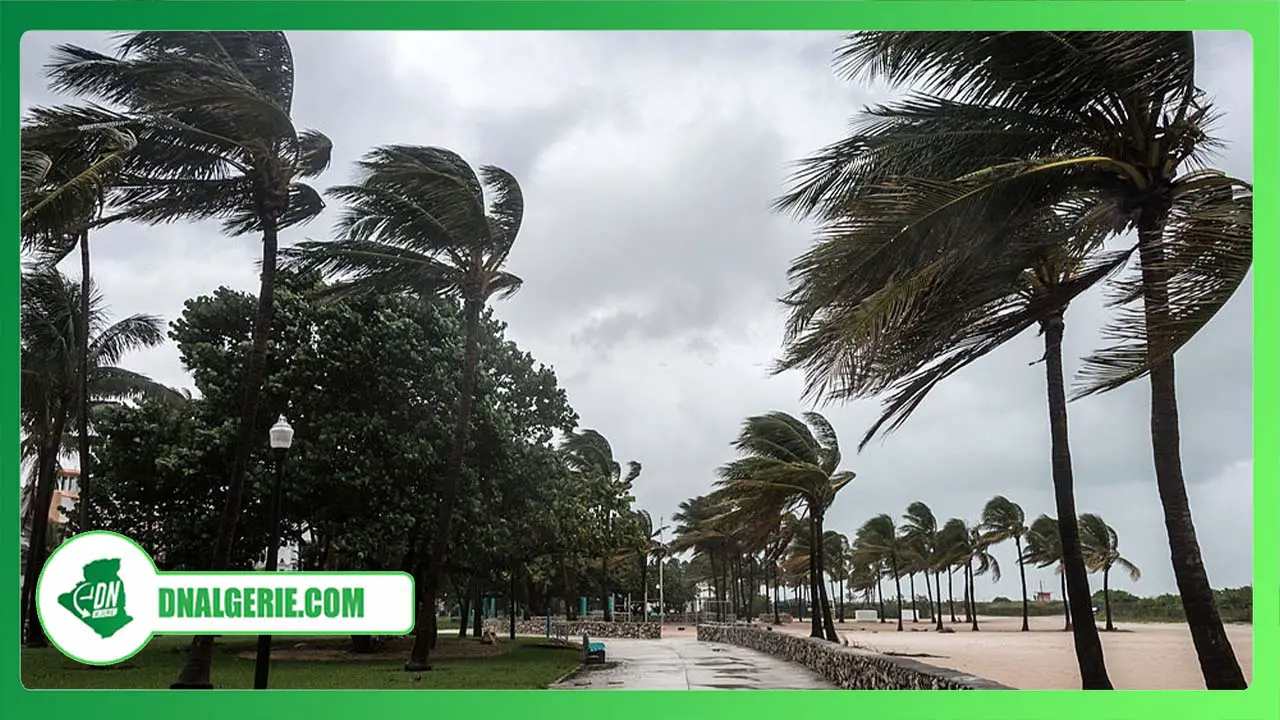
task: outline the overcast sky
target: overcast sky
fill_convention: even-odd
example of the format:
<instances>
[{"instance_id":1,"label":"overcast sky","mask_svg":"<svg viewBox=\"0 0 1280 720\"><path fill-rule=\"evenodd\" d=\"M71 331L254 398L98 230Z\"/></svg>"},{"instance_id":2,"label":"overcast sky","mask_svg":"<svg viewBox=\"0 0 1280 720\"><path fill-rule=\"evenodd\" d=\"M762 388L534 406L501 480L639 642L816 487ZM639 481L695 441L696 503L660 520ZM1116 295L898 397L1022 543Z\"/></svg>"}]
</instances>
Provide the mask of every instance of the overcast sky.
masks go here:
<instances>
[{"instance_id":1,"label":"overcast sky","mask_svg":"<svg viewBox=\"0 0 1280 720\"><path fill-rule=\"evenodd\" d=\"M441 145L458 151L473 163L502 165L520 178L527 211L509 268L526 280L522 293L497 307L511 337L556 371L584 425L604 432L621 460L639 460L645 468L635 490L641 506L668 519L681 500L709 489L717 466L733 457L728 445L745 416L772 410L800 412L801 377L766 375L782 336L777 298L786 288L785 268L808 244L809 228L768 212L769 203L784 187L788 163L838 138L860 106L887 98L887 89L838 81L829 66L839 36L827 33L289 33L296 60L295 122L325 132L335 143L334 166L317 184L324 187L348 181L353 161L374 145L389 143ZM1002 493L1023 506L1029 518L1053 511L1043 365L1039 338L1030 333L945 383L899 432L855 455L856 443L877 411L872 402L826 408L847 447L845 465L858 474L828 516L828 526L851 536L862 521L884 511L898 517L912 500L927 502L939 518L977 518L986 499ZM1204 332L1177 357L1184 467L1201 548L1214 587L1249 585L1252 577L1252 285L1250 280ZM1118 530L1122 552L1144 571L1140 582L1113 577L1112 586L1147 594L1175 592L1150 452L1147 385L1140 383L1070 406L1078 511L1099 513ZM143 311L175 319L185 299L227 285L256 293L257 239L222 237L214 224L115 227L96 235L95 276L115 317ZM1234 175L1252 179L1251 41L1244 33L1197 33L1199 81L1225 113L1218 132L1229 143L1217 164ZM68 42L104 49L110 38L99 33L27 33L22 46L22 107L58 101L46 88L42 68L53 45ZM1067 371L1096 343L1105 312L1098 296L1077 301L1067 316ZM127 364L175 386L191 385L173 345L129 357ZM996 549L1006 574L1000 583L979 580L978 598L1019 595L1013 547ZM284 243L329 236L333 207L320 220L282 233ZM1058 591L1055 574L1031 570L1028 585Z\"/></svg>"}]
</instances>

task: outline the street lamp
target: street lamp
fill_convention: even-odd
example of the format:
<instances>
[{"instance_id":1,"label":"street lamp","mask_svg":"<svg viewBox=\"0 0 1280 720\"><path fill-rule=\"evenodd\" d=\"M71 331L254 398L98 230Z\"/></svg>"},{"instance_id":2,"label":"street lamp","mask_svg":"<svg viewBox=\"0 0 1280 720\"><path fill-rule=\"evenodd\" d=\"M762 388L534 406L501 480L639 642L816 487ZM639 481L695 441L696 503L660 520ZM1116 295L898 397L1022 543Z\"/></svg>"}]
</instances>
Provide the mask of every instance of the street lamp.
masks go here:
<instances>
[{"instance_id":1,"label":"street lamp","mask_svg":"<svg viewBox=\"0 0 1280 720\"><path fill-rule=\"evenodd\" d=\"M283 492L284 462L295 432L282 414L276 423L269 430L269 440L275 473L271 502L270 541L265 566L267 572L277 571L281 539L281 516ZM271 645L271 635L260 635L258 640L257 655L255 667L254 689L266 689L268 685Z\"/></svg>"}]
</instances>

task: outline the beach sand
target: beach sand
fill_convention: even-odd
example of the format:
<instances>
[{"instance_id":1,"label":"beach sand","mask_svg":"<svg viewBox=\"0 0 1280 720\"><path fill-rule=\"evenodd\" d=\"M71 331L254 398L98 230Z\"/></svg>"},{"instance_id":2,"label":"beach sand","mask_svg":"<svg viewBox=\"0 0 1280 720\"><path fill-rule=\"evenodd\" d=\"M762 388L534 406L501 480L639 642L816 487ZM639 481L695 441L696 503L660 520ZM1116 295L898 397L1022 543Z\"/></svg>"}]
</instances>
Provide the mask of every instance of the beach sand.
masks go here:
<instances>
[{"instance_id":1,"label":"beach sand","mask_svg":"<svg viewBox=\"0 0 1280 720\"><path fill-rule=\"evenodd\" d=\"M955 633L938 633L923 619L919 624L905 623L903 632L896 632L896 622L837 622L837 633L851 644L878 652L917 655L916 660L936 666L950 668L1020 689L1080 689L1071 633L1062 632L1062 617L1030 617L1031 632L1021 633L1021 617L979 618L980 631L974 634L966 623L945 624L955 629ZM1184 623L1116 623L1117 632L1100 632L1109 676L1116 689L1164 690L1171 689L1205 689L1189 631ZM1247 679L1252 680L1252 625L1227 625L1228 636ZM779 626L776 630L799 635L809 635L808 622ZM697 634L691 625L680 631L674 626L664 627L664 637Z\"/></svg>"}]
</instances>

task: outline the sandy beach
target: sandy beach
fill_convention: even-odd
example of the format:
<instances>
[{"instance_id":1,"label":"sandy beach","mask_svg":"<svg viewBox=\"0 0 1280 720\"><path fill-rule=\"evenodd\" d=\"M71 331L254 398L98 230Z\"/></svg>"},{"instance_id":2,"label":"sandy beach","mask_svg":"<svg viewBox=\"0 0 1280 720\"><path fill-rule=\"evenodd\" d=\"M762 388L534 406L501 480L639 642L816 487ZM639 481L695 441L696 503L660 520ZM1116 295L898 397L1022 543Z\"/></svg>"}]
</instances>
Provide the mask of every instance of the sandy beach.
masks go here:
<instances>
[{"instance_id":1,"label":"sandy beach","mask_svg":"<svg viewBox=\"0 0 1280 720\"><path fill-rule=\"evenodd\" d=\"M1079 677L1070 633L1062 632L1063 620L1059 617L1030 618L1031 632L1020 632L1021 618L979 618L980 631L974 634L965 623L954 624L955 633L936 633L924 620L918 624L906 623L903 632L897 632L895 623L866 622L837 624L837 633L850 644L878 652L912 656L921 662L958 670L1020 689L1079 689ZM1159 690L1205 688L1189 631L1183 623L1117 623L1117 632L1101 632L1108 672L1116 689ZM1228 636L1247 679L1252 680L1252 625L1227 625ZM809 634L808 622L783 625L777 630L802 635ZM681 630L673 626L664 628L664 636L696 635L692 625Z\"/></svg>"}]
</instances>

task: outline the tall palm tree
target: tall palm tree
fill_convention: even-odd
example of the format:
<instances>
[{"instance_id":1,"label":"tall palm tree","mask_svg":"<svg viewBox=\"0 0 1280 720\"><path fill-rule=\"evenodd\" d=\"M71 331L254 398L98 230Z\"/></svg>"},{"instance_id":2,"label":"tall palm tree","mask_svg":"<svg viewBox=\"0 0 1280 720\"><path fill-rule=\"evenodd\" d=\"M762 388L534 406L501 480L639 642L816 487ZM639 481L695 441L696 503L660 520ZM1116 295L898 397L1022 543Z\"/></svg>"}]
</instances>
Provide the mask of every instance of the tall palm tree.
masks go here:
<instances>
[{"instance_id":1,"label":"tall palm tree","mask_svg":"<svg viewBox=\"0 0 1280 720\"><path fill-rule=\"evenodd\" d=\"M211 571L227 568L252 448L260 442L260 400L267 359L280 230L314 219L324 207L319 193L299 180L319 175L328 166L333 145L322 133L297 130L291 118L294 84L294 62L289 44L283 32L133 32L120 38L114 56L67 44L56 49L49 73L52 87L123 108L120 117L140 140L119 183L115 218L157 224L182 219L222 219L224 231L232 235L260 233L262 240L260 287L244 383L244 394L226 500L210 562ZM214 638L197 636L174 688L209 688Z\"/></svg>"},{"instance_id":2,"label":"tall palm tree","mask_svg":"<svg viewBox=\"0 0 1280 720\"><path fill-rule=\"evenodd\" d=\"M1010 540L1014 541L1016 550L1021 583L1023 614L1021 631L1025 632L1029 631L1029 602L1027 593L1025 563L1023 559L1023 541L1030 528L1026 527L1025 514L1022 507L1003 496L996 496L987 502L983 509L980 529L984 536L984 541L990 545L995 545Z\"/></svg>"},{"instance_id":3,"label":"tall palm tree","mask_svg":"<svg viewBox=\"0 0 1280 720\"><path fill-rule=\"evenodd\" d=\"M854 472L839 469L842 458L837 434L825 417L815 412L805 412L802 420L785 413L776 411L746 419L733 446L741 456L720 468L718 486L723 488L732 496L759 496L769 499L781 508L791 503L802 503L809 518L811 543L815 555L810 580L816 617L821 619L821 625L815 620L811 636L838 641L823 579L824 559L822 544L824 517L839 492L854 479Z\"/></svg>"},{"instance_id":4,"label":"tall palm tree","mask_svg":"<svg viewBox=\"0 0 1280 720\"><path fill-rule=\"evenodd\" d=\"M35 462L34 502L31 506L31 542L24 576L21 603L28 646L44 646L47 641L35 614L35 585L46 558L49 511L60 461L67 444L66 430L71 423L78 421L80 387L87 384L90 409L98 404L143 396L177 398L178 394L140 374L117 365L130 351L160 345L164 339L161 319L147 315L137 315L109 324L101 296L94 291L89 301L90 317L87 323L78 316L85 304L79 296L80 286L52 268L41 267L23 274L20 300L21 366L21 429ZM78 333L86 326L90 329L88 363L80 363ZM88 379L84 384L80 380L81 367L87 367Z\"/></svg>"},{"instance_id":5,"label":"tall palm tree","mask_svg":"<svg viewBox=\"0 0 1280 720\"><path fill-rule=\"evenodd\" d=\"M903 556L905 547L891 516L884 513L867 520L856 532L854 544L856 555L865 562L869 562L885 569L894 578L897 600L897 631L903 631L901 576L903 571Z\"/></svg>"},{"instance_id":6,"label":"tall palm tree","mask_svg":"<svg viewBox=\"0 0 1280 720\"><path fill-rule=\"evenodd\" d=\"M711 586L717 600L724 600L724 589L721 570L725 567L728 536L724 529L723 513L720 500L709 495L702 495L682 501L672 519L676 525L670 547L673 553L692 551L695 559L704 557L708 563ZM718 615L722 610L718 607Z\"/></svg>"},{"instance_id":7,"label":"tall palm tree","mask_svg":"<svg viewBox=\"0 0 1280 720\"><path fill-rule=\"evenodd\" d=\"M968 554L968 540L967 527L963 519L951 518L938 529L936 542L939 569L945 569L948 575L948 587L949 607L952 624L958 622L954 606L954 574ZM961 599L967 613L967 595ZM967 573L964 577L967 583Z\"/></svg>"},{"instance_id":8,"label":"tall palm tree","mask_svg":"<svg viewBox=\"0 0 1280 720\"><path fill-rule=\"evenodd\" d=\"M601 547L602 567L602 586L604 618L607 622L612 620L609 601L610 596L608 559L618 549L612 546L615 519L632 503L631 490L642 469L641 465L634 461L629 462L624 473L622 464L615 459L611 444L601 433L590 428L571 432L562 442L560 449L569 472L600 490L597 494L599 519L606 534Z\"/></svg>"},{"instance_id":9,"label":"tall palm tree","mask_svg":"<svg viewBox=\"0 0 1280 720\"><path fill-rule=\"evenodd\" d=\"M76 111L36 108L22 132L24 190L21 209L21 238L24 251L33 251L45 264L56 265L72 247L78 246L80 259L80 318L82 323L89 322L92 277L89 244L89 225L99 217L107 201L107 194L125 165L126 158L137 144L137 138L125 128L71 123L83 120ZM90 530L91 484L91 459L89 433L89 328L83 325L77 332L80 384L77 394L79 485L78 492L79 530Z\"/></svg>"},{"instance_id":10,"label":"tall palm tree","mask_svg":"<svg viewBox=\"0 0 1280 720\"><path fill-rule=\"evenodd\" d=\"M851 76L870 74L915 88L917 94L880 111L876 139L854 138L831 147L807 166L805 184L788 198L794 207L826 211L878 193L882 201L896 194L899 213L880 215L902 238L881 265L913 257L915 268L894 267L898 290L892 305L906 308L930 289L920 270L936 273L941 249L946 267L1002 262L1027 250L993 242L985 227L1028 206L1046 209L1084 201L1096 230L1114 238L1135 231L1137 265L1117 281L1119 311L1103 335L1116 343L1087 358L1076 397L1112 390L1146 375L1150 379L1152 452L1175 576L1208 688L1241 690L1247 686L1218 614L1195 534L1182 472L1173 357L1233 295L1252 266L1252 186L1204 164L1221 143L1210 134L1217 113L1195 82L1195 46L1192 32L870 32L853 34L837 54L842 71ZM1068 554L1068 589L1073 585L1073 519L1058 512ZM1095 665L1086 685L1106 687ZM962 232L925 233L922 226L949 227ZM903 220L905 196L917 201ZM904 177L915 191L901 193Z\"/></svg>"},{"instance_id":11,"label":"tall palm tree","mask_svg":"<svg viewBox=\"0 0 1280 720\"><path fill-rule=\"evenodd\" d=\"M1141 576L1141 571L1135 564L1121 555L1118 549L1118 536L1115 530L1096 514L1083 514L1080 519L1084 552L1091 571L1102 572L1105 613L1105 630L1114 631L1109 591L1109 574L1113 567L1119 567L1126 572L1135 583Z\"/></svg>"},{"instance_id":12,"label":"tall palm tree","mask_svg":"<svg viewBox=\"0 0 1280 720\"><path fill-rule=\"evenodd\" d=\"M1040 568L1055 566L1055 572L1060 576L1065 622L1064 631L1072 632L1072 619L1066 589L1065 573L1063 571L1063 549L1057 520L1047 515L1042 514L1031 524L1026 535L1026 546L1020 559L1022 563L1033 563Z\"/></svg>"},{"instance_id":13,"label":"tall palm tree","mask_svg":"<svg viewBox=\"0 0 1280 720\"><path fill-rule=\"evenodd\" d=\"M938 384L1034 326L1044 337L1053 480L1058 515L1065 518L1063 532L1071 538L1075 532L1074 484L1067 427L1066 393L1062 365L1063 317L1072 300L1113 272L1129 255L1124 252L1112 253L1088 266L1079 254L1071 257L1041 245L1051 238L1097 236L1087 213L1068 209L1007 220L996 237L1013 246L1037 246L1039 255L1012 257L1010 265L942 262L921 273L924 279L877 279L873 260L889 228L892 208L877 210L884 197L855 210L854 219L836 221L831 234L793 266L794 289L787 300L794 306L789 346L778 369L801 368L808 374L810 394L842 399L876 395L891 389L882 414L862 438L863 447L877 434L902 426ZM1081 624L1075 640L1082 678L1089 687L1108 688L1100 639ZM1088 574L1075 542L1066 563L1069 592L1083 603L1088 603ZM923 282L934 292L908 304L914 310L902 313L901 296ZM831 288L852 288L852 296L831 295ZM865 280L865 293L856 289Z\"/></svg>"},{"instance_id":14,"label":"tall palm tree","mask_svg":"<svg viewBox=\"0 0 1280 720\"><path fill-rule=\"evenodd\" d=\"M929 582L929 572L933 570L936 589L937 608L933 610L935 629L939 630L943 628L941 616L941 591L939 569L947 564L942 556L938 541L938 527L936 519L931 509L925 503L916 501L910 504L903 518L901 533L905 541L914 548L921 561L920 566L925 576L926 589Z\"/></svg>"},{"instance_id":15,"label":"tall palm tree","mask_svg":"<svg viewBox=\"0 0 1280 720\"><path fill-rule=\"evenodd\" d=\"M495 166L482 166L477 173L461 156L444 148L389 144L370 151L357 165L358 181L328 191L347 205L332 242L303 242L289 252L289 263L345 276L337 292L410 292L459 298L462 303L465 332L460 389L455 415L451 448L440 490L439 514L427 557L423 593L424 607L431 607L439 592L469 434L479 356L481 316L491 297L508 298L521 288L522 280L504 269L522 223L524 206L523 193L513 174ZM428 669L426 640L416 640L406 670Z\"/></svg>"}]
</instances>

